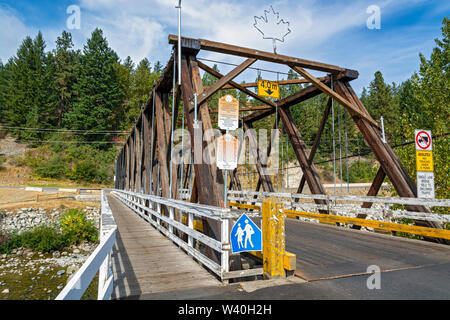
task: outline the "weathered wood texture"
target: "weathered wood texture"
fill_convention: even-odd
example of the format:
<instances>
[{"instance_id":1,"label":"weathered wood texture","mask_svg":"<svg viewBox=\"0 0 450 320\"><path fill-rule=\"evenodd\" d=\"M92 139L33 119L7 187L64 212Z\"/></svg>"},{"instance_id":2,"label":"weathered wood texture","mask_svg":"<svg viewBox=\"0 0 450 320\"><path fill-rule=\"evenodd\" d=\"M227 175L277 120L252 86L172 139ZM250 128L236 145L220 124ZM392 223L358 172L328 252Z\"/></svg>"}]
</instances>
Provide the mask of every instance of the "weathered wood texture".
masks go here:
<instances>
[{"instance_id":1,"label":"weathered wood texture","mask_svg":"<svg viewBox=\"0 0 450 320\"><path fill-rule=\"evenodd\" d=\"M115 247L112 254L114 280L113 299L130 298L137 297L145 293L165 292L190 288L195 288L221 285L220 281L199 264L187 256L187 254L149 224L134 213L116 198L109 196L108 200L118 227Z\"/></svg>"}]
</instances>

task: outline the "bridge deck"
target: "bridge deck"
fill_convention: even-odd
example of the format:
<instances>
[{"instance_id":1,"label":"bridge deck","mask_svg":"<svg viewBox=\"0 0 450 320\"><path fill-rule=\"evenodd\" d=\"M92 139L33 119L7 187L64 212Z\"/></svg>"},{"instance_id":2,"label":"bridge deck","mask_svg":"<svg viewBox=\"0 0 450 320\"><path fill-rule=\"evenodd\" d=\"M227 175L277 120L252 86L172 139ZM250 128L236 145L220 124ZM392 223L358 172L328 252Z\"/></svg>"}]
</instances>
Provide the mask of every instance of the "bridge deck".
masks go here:
<instances>
[{"instance_id":1,"label":"bridge deck","mask_svg":"<svg viewBox=\"0 0 450 320\"><path fill-rule=\"evenodd\" d=\"M212 286L221 286L221 282L200 265L188 257L186 253L179 248L158 231L114 197L108 196L109 203L118 227L116 242L112 255L113 270L115 282L112 298L115 299L135 297L146 294Z\"/></svg>"},{"instance_id":2,"label":"bridge deck","mask_svg":"<svg viewBox=\"0 0 450 320\"><path fill-rule=\"evenodd\" d=\"M329 225L312 223L291 219L286 219L286 249L297 255L297 274L307 281L366 273L368 266L374 265L379 266L382 272L401 270L417 269L450 263L450 246L374 233L347 229Z\"/></svg>"}]
</instances>

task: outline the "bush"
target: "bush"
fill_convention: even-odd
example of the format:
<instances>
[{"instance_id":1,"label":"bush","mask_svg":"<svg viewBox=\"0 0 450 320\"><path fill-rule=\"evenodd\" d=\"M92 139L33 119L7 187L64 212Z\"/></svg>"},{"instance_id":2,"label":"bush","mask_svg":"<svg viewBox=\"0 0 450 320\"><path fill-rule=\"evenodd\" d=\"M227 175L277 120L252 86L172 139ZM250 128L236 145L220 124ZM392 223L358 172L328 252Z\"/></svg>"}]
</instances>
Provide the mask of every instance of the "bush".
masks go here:
<instances>
[{"instance_id":1,"label":"bush","mask_svg":"<svg viewBox=\"0 0 450 320\"><path fill-rule=\"evenodd\" d=\"M56 226L46 225L40 225L42 226L37 226L30 230L20 233L14 232L6 236L6 240L0 246L0 252L5 253L10 253L12 249L22 247L27 247L37 251L41 251L48 252L61 249L68 244L67 238L64 235Z\"/></svg>"},{"instance_id":2,"label":"bush","mask_svg":"<svg viewBox=\"0 0 450 320\"><path fill-rule=\"evenodd\" d=\"M19 233L15 231L8 234L2 234L0 231L0 253L10 253L12 249L16 248L25 247L30 248L36 251L40 251L49 252L62 249L73 244L77 244L83 241L97 242L98 238L98 232L93 221L88 221L84 213L77 209L69 209L61 219L58 224L37 226L29 230Z\"/></svg>"},{"instance_id":3,"label":"bush","mask_svg":"<svg viewBox=\"0 0 450 320\"><path fill-rule=\"evenodd\" d=\"M68 172L68 168L65 159L60 155L54 155L47 161L42 162L36 167L34 171L39 177L44 178L50 178L57 179L65 176Z\"/></svg>"},{"instance_id":4,"label":"bush","mask_svg":"<svg viewBox=\"0 0 450 320\"><path fill-rule=\"evenodd\" d=\"M23 232L21 235L22 247L28 247L34 250L48 252L56 250L60 250L68 244L67 240L63 233L55 226L46 225L42 225L33 228L32 230Z\"/></svg>"},{"instance_id":5,"label":"bush","mask_svg":"<svg viewBox=\"0 0 450 320\"><path fill-rule=\"evenodd\" d=\"M72 244L76 244L82 241L96 242L98 238L98 233L93 221L89 221L84 213L77 209L70 209L61 217L60 224L61 228L68 240Z\"/></svg>"}]
</instances>

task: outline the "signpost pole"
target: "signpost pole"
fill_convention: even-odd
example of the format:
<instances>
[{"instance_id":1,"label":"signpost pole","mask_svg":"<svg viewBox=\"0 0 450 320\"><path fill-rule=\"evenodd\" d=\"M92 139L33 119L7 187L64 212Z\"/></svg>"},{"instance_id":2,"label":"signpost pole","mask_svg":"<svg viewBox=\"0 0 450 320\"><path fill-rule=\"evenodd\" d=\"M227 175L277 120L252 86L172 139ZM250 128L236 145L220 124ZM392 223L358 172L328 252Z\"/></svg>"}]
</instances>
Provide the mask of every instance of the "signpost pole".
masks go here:
<instances>
[{"instance_id":1,"label":"signpost pole","mask_svg":"<svg viewBox=\"0 0 450 320\"><path fill-rule=\"evenodd\" d=\"M225 178L224 176L224 207L227 208L227 202L228 184L228 171L226 168L224 171ZM226 130L226 134L228 135L229 134L229 130Z\"/></svg>"}]
</instances>

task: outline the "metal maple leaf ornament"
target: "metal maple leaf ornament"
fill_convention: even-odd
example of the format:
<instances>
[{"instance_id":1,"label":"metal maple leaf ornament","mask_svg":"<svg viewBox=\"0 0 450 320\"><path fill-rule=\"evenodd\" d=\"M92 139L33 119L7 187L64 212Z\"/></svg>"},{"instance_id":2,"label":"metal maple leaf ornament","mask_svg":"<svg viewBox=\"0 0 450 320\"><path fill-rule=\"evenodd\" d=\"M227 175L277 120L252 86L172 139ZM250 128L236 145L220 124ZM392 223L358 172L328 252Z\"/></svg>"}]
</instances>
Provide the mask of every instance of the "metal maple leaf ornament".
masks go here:
<instances>
[{"instance_id":1,"label":"metal maple leaf ornament","mask_svg":"<svg viewBox=\"0 0 450 320\"><path fill-rule=\"evenodd\" d=\"M284 39L291 31L289 22L285 22L284 20L279 18L279 13L274 10L272 6L270 6L271 10L264 10L264 16L254 16L255 22L253 26L263 35L263 39L272 39L274 51L275 54L277 54L276 49L276 41L284 42Z\"/></svg>"}]
</instances>

